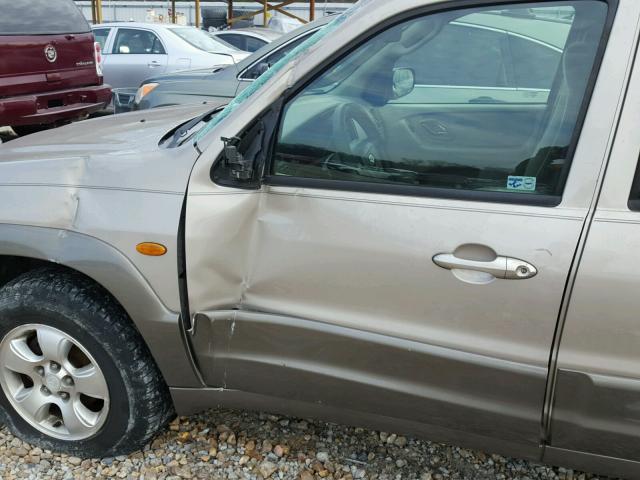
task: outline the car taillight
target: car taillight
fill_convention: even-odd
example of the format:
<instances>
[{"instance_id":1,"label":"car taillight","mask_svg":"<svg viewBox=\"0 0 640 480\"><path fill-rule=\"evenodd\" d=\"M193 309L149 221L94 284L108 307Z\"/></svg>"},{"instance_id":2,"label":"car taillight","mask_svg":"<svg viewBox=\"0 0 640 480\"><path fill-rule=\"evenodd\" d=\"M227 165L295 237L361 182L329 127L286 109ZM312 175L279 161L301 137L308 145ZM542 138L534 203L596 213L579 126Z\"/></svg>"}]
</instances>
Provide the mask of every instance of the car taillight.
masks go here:
<instances>
[{"instance_id":1,"label":"car taillight","mask_svg":"<svg viewBox=\"0 0 640 480\"><path fill-rule=\"evenodd\" d=\"M102 61L101 48L100 43L96 42L94 42L94 54L95 60L96 72L98 76L103 76L102 65Z\"/></svg>"}]
</instances>

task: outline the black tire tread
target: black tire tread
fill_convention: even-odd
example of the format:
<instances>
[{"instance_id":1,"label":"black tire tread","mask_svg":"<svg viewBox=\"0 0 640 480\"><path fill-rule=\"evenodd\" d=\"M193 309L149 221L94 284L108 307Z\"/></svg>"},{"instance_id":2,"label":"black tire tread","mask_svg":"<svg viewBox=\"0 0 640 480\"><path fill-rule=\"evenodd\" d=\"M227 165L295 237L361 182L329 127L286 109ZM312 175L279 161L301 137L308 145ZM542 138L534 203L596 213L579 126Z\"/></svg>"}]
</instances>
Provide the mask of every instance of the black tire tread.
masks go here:
<instances>
[{"instance_id":1,"label":"black tire tread","mask_svg":"<svg viewBox=\"0 0 640 480\"><path fill-rule=\"evenodd\" d=\"M114 340L103 345L123 373L124 380L130 393L129 404L131 408L127 431L117 443L109 451L95 452L87 452L87 445L76 446L68 441L68 453L86 454L90 453L102 456L113 456L131 451L144 445L175 416L168 388L141 336L124 310L104 288L78 272L54 267L44 267L27 272L7 283L0 291L0 309L8 298L13 302L47 305L55 305L62 298L67 300L69 304L78 308L84 316L91 316L99 318L103 321L103 334Z\"/></svg>"}]
</instances>

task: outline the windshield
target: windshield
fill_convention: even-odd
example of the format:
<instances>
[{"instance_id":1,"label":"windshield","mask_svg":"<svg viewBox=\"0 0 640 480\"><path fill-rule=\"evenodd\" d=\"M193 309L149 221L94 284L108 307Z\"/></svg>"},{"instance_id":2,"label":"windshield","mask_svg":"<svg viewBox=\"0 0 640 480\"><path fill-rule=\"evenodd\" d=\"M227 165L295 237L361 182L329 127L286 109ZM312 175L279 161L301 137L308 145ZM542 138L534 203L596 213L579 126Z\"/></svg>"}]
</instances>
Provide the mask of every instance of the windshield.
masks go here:
<instances>
[{"instance_id":1,"label":"windshield","mask_svg":"<svg viewBox=\"0 0 640 480\"><path fill-rule=\"evenodd\" d=\"M330 70L318 81L314 85L314 92L320 92L324 93L330 91L341 83L344 79L348 77L381 47L374 42L367 44L358 50L344 62L340 62Z\"/></svg>"},{"instance_id":2,"label":"windshield","mask_svg":"<svg viewBox=\"0 0 640 480\"><path fill-rule=\"evenodd\" d=\"M328 24L319 30L281 59L230 102L220 114L215 117L203 128L198 132L194 139L195 142L202 138L217 125L228 116L246 100L259 90L272 78L290 62L294 60L303 54L340 25L355 12L372 0L360 0L345 12L337 17Z\"/></svg>"},{"instance_id":3,"label":"windshield","mask_svg":"<svg viewBox=\"0 0 640 480\"><path fill-rule=\"evenodd\" d=\"M0 23L0 35L34 35L84 33L89 32L90 28L87 22L72 0L6 0L0 2L1 6Z\"/></svg>"},{"instance_id":4,"label":"windshield","mask_svg":"<svg viewBox=\"0 0 640 480\"><path fill-rule=\"evenodd\" d=\"M228 54L238 53L238 50L224 41L214 38L203 31L192 27L180 27L176 28L171 28L170 31L194 47L207 52L214 53L230 53Z\"/></svg>"}]
</instances>

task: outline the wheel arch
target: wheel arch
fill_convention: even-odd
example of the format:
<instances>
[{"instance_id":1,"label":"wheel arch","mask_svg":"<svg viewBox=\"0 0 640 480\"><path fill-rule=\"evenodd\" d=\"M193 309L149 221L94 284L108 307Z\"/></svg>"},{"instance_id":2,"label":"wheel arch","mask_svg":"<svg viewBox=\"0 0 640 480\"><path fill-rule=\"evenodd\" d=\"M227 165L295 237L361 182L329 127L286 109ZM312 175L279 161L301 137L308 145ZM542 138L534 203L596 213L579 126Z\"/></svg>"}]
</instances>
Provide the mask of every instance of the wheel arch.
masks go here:
<instances>
[{"instance_id":1,"label":"wheel arch","mask_svg":"<svg viewBox=\"0 0 640 480\"><path fill-rule=\"evenodd\" d=\"M0 224L0 287L25 272L48 265L79 272L102 287L126 312L141 335L169 386L201 387L200 383L194 371L193 363L184 345L184 340L181 333L179 313L170 311L155 293L146 279L130 260L114 247L97 238L71 231L52 228L5 224Z\"/></svg>"}]
</instances>

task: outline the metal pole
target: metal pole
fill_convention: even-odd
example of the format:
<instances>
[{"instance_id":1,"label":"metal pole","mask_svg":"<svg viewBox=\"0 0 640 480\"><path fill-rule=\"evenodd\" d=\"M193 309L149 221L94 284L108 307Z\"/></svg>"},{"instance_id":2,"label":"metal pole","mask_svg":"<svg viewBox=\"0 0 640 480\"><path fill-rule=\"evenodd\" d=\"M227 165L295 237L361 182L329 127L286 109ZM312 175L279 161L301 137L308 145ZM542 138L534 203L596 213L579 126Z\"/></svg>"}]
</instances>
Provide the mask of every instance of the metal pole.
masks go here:
<instances>
[{"instance_id":1,"label":"metal pole","mask_svg":"<svg viewBox=\"0 0 640 480\"><path fill-rule=\"evenodd\" d=\"M201 14L200 9L200 0L195 0L195 24L196 28L200 28L200 18Z\"/></svg>"},{"instance_id":2,"label":"metal pole","mask_svg":"<svg viewBox=\"0 0 640 480\"><path fill-rule=\"evenodd\" d=\"M172 12L172 23L175 24L176 22L176 5L175 0L171 0Z\"/></svg>"},{"instance_id":3,"label":"metal pole","mask_svg":"<svg viewBox=\"0 0 640 480\"><path fill-rule=\"evenodd\" d=\"M315 17L315 0L310 0L310 13L309 17L310 21L314 21Z\"/></svg>"},{"instance_id":4,"label":"metal pole","mask_svg":"<svg viewBox=\"0 0 640 480\"><path fill-rule=\"evenodd\" d=\"M267 0L263 0L264 9L263 16L263 26L266 27L267 27L268 23L268 17L267 19L268 9L268 2Z\"/></svg>"},{"instance_id":5,"label":"metal pole","mask_svg":"<svg viewBox=\"0 0 640 480\"><path fill-rule=\"evenodd\" d=\"M99 24L103 22L102 2L102 0L96 0L96 19Z\"/></svg>"},{"instance_id":6,"label":"metal pole","mask_svg":"<svg viewBox=\"0 0 640 480\"><path fill-rule=\"evenodd\" d=\"M227 21L230 26L232 23L231 21L233 17L233 0L228 0L228 6Z\"/></svg>"}]
</instances>

